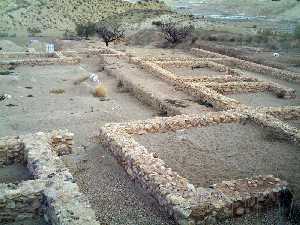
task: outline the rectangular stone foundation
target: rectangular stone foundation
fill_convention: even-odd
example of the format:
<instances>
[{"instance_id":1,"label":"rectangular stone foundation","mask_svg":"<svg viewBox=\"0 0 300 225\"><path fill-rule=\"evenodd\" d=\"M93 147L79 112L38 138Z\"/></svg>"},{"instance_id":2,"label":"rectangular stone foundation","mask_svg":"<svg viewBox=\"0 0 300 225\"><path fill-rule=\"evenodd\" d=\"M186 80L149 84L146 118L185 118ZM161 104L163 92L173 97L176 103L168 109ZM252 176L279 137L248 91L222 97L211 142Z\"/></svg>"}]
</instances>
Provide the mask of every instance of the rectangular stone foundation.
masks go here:
<instances>
[{"instance_id":1,"label":"rectangular stone foundation","mask_svg":"<svg viewBox=\"0 0 300 225\"><path fill-rule=\"evenodd\" d=\"M262 115L250 112L227 111L229 112L221 112L190 116L184 115L166 118L156 118L150 120L116 124L109 124L100 129L99 135L101 143L105 145L111 151L124 167L127 172L133 179L138 181L144 188L154 196L161 206L173 216L179 224L195 224L200 221L207 221L211 219L219 220L229 217L242 215L265 205L277 205L280 201L279 196L286 191L287 184L279 179L272 176L258 176L253 178L228 181L217 184L212 188L208 188L196 187L169 167L155 154L149 152L146 148L135 141L132 135L142 135L148 133L157 133L173 131L195 127L200 127L220 124L221 123L233 123L245 120L250 120L270 130L275 135L282 135L287 140L297 145L299 144L299 138L294 130L286 130L283 123L274 122L274 124L268 122L272 118L266 118Z\"/></svg>"},{"instance_id":2,"label":"rectangular stone foundation","mask_svg":"<svg viewBox=\"0 0 300 225\"><path fill-rule=\"evenodd\" d=\"M268 76L272 76L283 80L292 81L296 83L300 83L300 75L296 73L285 70L275 68L271 67L240 59L217 53L197 48L191 48L191 53L198 57L202 57L207 58L205 57L216 58L213 61L229 66L236 66L242 69L260 73Z\"/></svg>"}]
</instances>

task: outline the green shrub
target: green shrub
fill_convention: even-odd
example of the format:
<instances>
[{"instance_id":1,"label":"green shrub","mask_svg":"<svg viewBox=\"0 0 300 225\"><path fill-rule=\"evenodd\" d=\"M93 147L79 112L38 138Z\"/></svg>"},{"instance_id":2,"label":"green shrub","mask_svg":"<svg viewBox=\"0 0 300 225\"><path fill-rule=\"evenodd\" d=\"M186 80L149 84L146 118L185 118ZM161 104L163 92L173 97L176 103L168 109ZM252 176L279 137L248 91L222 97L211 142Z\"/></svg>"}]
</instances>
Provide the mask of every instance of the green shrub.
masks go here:
<instances>
[{"instance_id":1,"label":"green shrub","mask_svg":"<svg viewBox=\"0 0 300 225\"><path fill-rule=\"evenodd\" d=\"M96 24L91 22L89 22L85 24L76 24L76 26L75 30L78 36L83 37L86 39L88 39L88 37L94 35L96 32Z\"/></svg>"},{"instance_id":2,"label":"green shrub","mask_svg":"<svg viewBox=\"0 0 300 225\"><path fill-rule=\"evenodd\" d=\"M161 21L154 21L153 20L152 25L159 27L163 24L162 23Z\"/></svg>"},{"instance_id":3,"label":"green shrub","mask_svg":"<svg viewBox=\"0 0 300 225\"><path fill-rule=\"evenodd\" d=\"M75 40L76 38L76 33L71 31L67 29L64 33L63 36L64 39L69 40Z\"/></svg>"},{"instance_id":4,"label":"green shrub","mask_svg":"<svg viewBox=\"0 0 300 225\"><path fill-rule=\"evenodd\" d=\"M39 28L35 27L28 27L27 30L27 32L33 36L35 36L37 34L42 32Z\"/></svg>"}]
</instances>

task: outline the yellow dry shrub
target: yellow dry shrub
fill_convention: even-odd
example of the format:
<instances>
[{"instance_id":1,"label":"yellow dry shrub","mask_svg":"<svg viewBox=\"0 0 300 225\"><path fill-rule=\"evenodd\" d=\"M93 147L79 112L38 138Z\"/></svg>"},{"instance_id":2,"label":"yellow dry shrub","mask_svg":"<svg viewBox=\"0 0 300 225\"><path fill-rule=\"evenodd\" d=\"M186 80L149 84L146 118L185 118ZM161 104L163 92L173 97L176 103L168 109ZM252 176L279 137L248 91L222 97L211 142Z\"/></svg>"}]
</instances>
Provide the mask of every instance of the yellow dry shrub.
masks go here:
<instances>
[{"instance_id":1,"label":"yellow dry shrub","mask_svg":"<svg viewBox=\"0 0 300 225\"><path fill-rule=\"evenodd\" d=\"M107 95L107 88L102 84L98 85L95 89L95 96L98 97L106 97Z\"/></svg>"}]
</instances>

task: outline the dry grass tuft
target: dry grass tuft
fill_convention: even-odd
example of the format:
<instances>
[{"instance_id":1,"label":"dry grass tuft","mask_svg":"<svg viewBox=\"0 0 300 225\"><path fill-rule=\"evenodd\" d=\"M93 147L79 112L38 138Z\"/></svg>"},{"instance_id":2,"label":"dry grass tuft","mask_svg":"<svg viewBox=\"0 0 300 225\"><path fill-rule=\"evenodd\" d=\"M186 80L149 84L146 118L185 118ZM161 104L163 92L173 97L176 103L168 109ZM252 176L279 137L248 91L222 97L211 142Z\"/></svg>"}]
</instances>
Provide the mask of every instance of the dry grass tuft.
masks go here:
<instances>
[{"instance_id":1,"label":"dry grass tuft","mask_svg":"<svg viewBox=\"0 0 300 225\"><path fill-rule=\"evenodd\" d=\"M51 89L49 92L49 93L54 94L64 94L65 92L65 90L63 89Z\"/></svg>"},{"instance_id":2,"label":"dry grass tuft","mask_svg":"<svg viewBox=\"0 0 300 225\"><path fill-rule=\"evenodd\" d=\"M97 97L106 97L107 95L107 88L102 84L98 85L95 89L95 93L93 94Z\"/></svg>"}]
</instances>

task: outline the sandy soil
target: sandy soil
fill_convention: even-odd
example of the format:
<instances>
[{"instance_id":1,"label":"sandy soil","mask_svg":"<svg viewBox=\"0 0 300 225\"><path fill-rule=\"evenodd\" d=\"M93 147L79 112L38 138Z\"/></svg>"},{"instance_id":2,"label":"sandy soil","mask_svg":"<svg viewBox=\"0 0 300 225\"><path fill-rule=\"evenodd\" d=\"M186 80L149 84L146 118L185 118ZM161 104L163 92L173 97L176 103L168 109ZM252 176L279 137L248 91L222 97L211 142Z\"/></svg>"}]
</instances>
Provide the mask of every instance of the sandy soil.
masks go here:
<instances>
[{"instance_id":1,"label":"sandy soil","mask_svg":"<svg viewBox=\"0 0 300 225\"><path fill-rule=\"evenodd\" d=\"M193 76L197 77L206 76L219 76L226 75L226 73L224 72L220 72L213 70L209 68L201 68L183 67L179 67L181 68L175 67L169 67L166 69L172 72L181 77L190 76L188 77Z\"/></svg>"},{"instance_id":2,"label":"sandy soil","mask_svg":"<svg viewBox=\"0 0 300 225\"><path fill-rule=\"evenodd\" d=\"M12 165L7 166L3 167L0 167L0 183L18 183L24 180L27 180L31 178L30 172L29 171L24 165L18 164L14 164Z\"/></svg>"},{"instance_id":3,"label":"sandy soil","mask_svg":"<svg viewBox=\"0 0 300 225\"><path fill-rule=\"evenodd\" d=\"M195 185L207 187L212 184L227 180L250 177L255 175L264 174L272 174L288 181L293 189L298 199L300 199L300 154L297 147L273 138L266 132L260 128L250 123L244 124L226 124L216 125L204 128L195 128L173 132L141 135L135 136L136 140L142 144L151 151L156 152L168 165Z\"/></svg>"},{"instance_id":4,"label":"sandy soil","mask_svg":"<svg viewBox=\"0 0 300 225\"><path fill-rule=\"evenodd\" d=\"M157 112L142 104L128 93L119 92L116 80L103 73L97 73L101 80L106 86L108 90L108 96L105 101L100 101L89 93L91 84L84 84L74 87L73 81L88 73L77 66L56 66L21 66L16 68L16 76L0 76L0 91L9 94L13 97L0 103L0 136L25 134L30 132L49 131L59 128L65 128L75 133L75 139L74 154L64 157L64 160L74 175L81 189L86 193L97 213L97 217L102 224L147 224L151 225L174 224L166 215L158 211L158 207L153 205L148 199L148 195L138 188L134 188L132 183L110 154L100 146L92 149L86 147L91 144L89 137L95 134L96 128L100 127L109 122L118 122L149 118L157 116ZM91 72L96 72L98 68L92 58L82 63L82 67ZM51 89L65 89L65 94L49 94ZM86 164L88 170L82 170L78 165L86 161L86 156L90 159ZM108 159L105 164L98 163L104 154ZM89 189L85 189L86 185L90 185ZM8 107L9 103L15 105Z\"/></svg>"},{"instance_id":5,"label":"sandy soil","mask_svg":"<svg viewBox=\"0 0 300 225\"><path fill-rule=\"evenodd\" d=\"M270 93L266 92L259 92L257 93L244 93L232 94L226 95L229 97L237 100L241 102L242 103L255 107L263 106L267 107L271 106L275 107L282 106L299 106L300 104L300 96L298 96L294 99L288 99L278 98Z\"/></svg>"}]
</instances>

